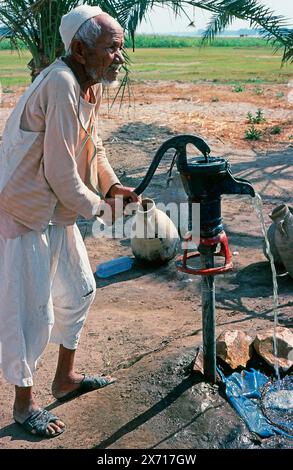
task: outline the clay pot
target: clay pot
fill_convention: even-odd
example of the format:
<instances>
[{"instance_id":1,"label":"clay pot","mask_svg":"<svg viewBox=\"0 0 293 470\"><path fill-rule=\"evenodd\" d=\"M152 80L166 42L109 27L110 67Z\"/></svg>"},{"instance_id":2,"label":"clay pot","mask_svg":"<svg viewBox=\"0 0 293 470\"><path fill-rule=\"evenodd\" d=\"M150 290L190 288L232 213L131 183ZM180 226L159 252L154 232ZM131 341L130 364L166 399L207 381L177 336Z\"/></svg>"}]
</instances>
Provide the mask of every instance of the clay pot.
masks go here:
<instances>
[{"instance_id":1,"label":"clay pot","mask_svg":"<svg viewBox=\"0 0 293 470\"><path fill-rule=\"evenodd\" d=\"M144 264L160 265L165 263L172 259L176 254L179 243L179 237L178 232L174 224L168 216L162 211L156 208L154 201L148 198L144 198L134 218L131 231L131 247L134 255L138 261Z\"/></svg>"}]
</instances>

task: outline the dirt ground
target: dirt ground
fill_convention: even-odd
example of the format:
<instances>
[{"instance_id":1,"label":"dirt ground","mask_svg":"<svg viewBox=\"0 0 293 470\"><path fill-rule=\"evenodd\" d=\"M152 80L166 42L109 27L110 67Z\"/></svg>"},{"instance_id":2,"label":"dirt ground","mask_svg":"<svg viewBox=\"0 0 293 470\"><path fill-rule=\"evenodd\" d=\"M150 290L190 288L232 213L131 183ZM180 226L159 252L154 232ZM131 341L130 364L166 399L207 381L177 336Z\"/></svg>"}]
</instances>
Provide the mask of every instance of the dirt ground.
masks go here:
<instances>
[{"instance_id":1,"label":"dirt ground","mask_svg":"<svg viewBox=\"0 0 293 470\"><path fill-rule=\"evenodd\" d=\"M0 380L0 448L190 449L247 448L284 448L293 443L279 437L261 440L251 433L225 399L219 387L206 383L200 375L189 375L196 348L202 343L200 279L177 271L173 261L166 266L155 269L135 265L132 270L105 280L97 279L97 294L84 329L77 357L77 369L89 373L112 373L118 380L115 385L82 396L64 405L53 401L50 391L57 355L57 346L49 345L39 363L35 386L41 406L48 406L67 423L67 431L54 440L40 440L26 435L12 421L13 387ZM246 85L244 92L234 92L232 86L209 83L194 84L167 82L133 84L131 101L124 103L120 111L117 104L109 113L105 101L101 115L101 131L109 160L123 183L135 187L144 175L159 145L175 134L185 133L201 135L211 147L212 153L230 159L233 175L248 179L262 198L266 226L271 222L267 214L281 202L292 203L293 104L288 100L290 89L285 85ZM252 335L273 325L272 283L269 265L263 254L261 231L252 200L243 196L225 196L222 203L223 220L234 262L234 271L216 278L217 333L231 329L242 329ZM87 238L86 243L93 271L98 263L123 255L132 255L129 239ZM278 322L286 327L292 325L292 278L278 277L279 287ZM157 202L168 199L165 183L169 160L161 165L145 193ZM247 113L255 114L260 107L267 121L256 126L263 131L263 138L256 142L244 140L244 131L248 128ZM1 128L21 90L6 90L2 97ZM280 133L274 133L274 126L280 127Z\"/></svg>"}]
</instances>

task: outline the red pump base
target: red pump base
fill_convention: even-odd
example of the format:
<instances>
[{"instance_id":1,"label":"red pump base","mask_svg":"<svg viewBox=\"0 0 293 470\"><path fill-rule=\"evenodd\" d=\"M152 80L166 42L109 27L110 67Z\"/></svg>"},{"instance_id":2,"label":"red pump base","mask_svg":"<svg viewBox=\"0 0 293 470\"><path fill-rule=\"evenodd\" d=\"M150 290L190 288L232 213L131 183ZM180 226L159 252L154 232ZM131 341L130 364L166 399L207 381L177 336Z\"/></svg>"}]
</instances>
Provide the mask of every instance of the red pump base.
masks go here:
<instances>
[{"instance_id":1,"label":"red pump base","mask_svg":"<svg viewBox=\"0 0 293 470\"><path fill-rule=\"evenodd\" d=\"M230 251L228 244L228 239L226 235L225 231L221 231L217 236L209 238L200 238L200 245L211 247L220 244L220 250L214 253L214 256L221 256L225 258L225 265L218 267L197 269L193 268L187 264L187 260L196 257L200 257L200 252L191 252L189 254L187 249L184 249L183 255L178 256L176 260L176 266L178 270L187 273L195 275L216 275L220 274L225 273L232 270L233 266L232 259ZM191 241L193 235L189 235L185 242Z\"/></svg>"}]
</instances>

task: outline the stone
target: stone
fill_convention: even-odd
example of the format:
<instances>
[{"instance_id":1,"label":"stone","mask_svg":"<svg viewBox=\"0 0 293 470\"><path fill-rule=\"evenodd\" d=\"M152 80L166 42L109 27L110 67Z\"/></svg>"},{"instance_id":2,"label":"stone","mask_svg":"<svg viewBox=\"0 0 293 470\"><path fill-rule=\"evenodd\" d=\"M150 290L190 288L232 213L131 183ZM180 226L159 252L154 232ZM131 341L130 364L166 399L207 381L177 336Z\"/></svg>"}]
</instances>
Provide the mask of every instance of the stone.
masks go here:
<instances>
[{"instance_id":1,"label":"stone","mask_svg":"<svg viewBox=\"0 0 293 470\"><path fill-rule=\"evenodd\" d=\"M218 358L219 357L228 364L229 364L232 369L236 369L240 366L245 367L252 354L252 346L253 338L252 338L244 332L240 330L227 330L219 335L217 339L216 346L216 350Z\"/></svg>"},{"instance_id":2,"label":"stone","mask_svg":"<svg viewBox=\"0 0 293 470\"><path fill-rule=\"evenodd\" d=\"M293 364L293 334L291 330L287 328L278 326L276 329L277 353L279 355L275 361L273 342L274 329L272 328L269 329L257 334L254 340L253 345L256 351L270 366L274 367L275 363L286 372Z\"/></svg>"}]
</instances>

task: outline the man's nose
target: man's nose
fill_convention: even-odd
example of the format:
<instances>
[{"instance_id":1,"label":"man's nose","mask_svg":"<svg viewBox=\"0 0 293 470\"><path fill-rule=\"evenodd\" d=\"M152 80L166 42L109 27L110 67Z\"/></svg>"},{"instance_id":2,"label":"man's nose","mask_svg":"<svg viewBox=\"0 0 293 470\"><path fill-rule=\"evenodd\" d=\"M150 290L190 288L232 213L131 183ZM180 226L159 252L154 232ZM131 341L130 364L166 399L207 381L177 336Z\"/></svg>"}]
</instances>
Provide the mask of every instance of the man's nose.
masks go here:
<instances>
[{"instance_id":1,"label":"man's nose","mask_svg":"<svg viewBox=\"0 0 293 470\"><path fill-rule=\"evenodd\" d=\"M115 55L115 61L121 64L124 64L125 60L124 59L123 52L120 50L118 50Z\"/></svg>"}]
</instances>

